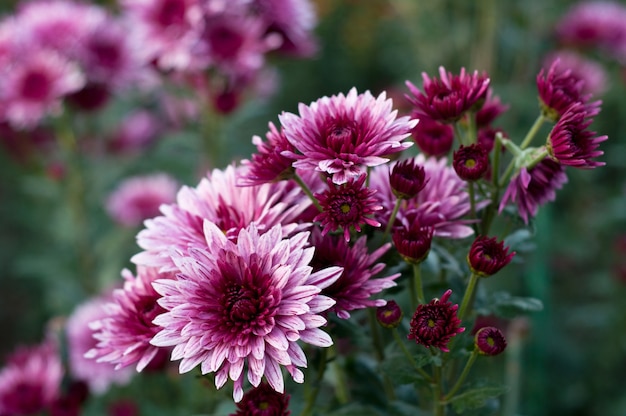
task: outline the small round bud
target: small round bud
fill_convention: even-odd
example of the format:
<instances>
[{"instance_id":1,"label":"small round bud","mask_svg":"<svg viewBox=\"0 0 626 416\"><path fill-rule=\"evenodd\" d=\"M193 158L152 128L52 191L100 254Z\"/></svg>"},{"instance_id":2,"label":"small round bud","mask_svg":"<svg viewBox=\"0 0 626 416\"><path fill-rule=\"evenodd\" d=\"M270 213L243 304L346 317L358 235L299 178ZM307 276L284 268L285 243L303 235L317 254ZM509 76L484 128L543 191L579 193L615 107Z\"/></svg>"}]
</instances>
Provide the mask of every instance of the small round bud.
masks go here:
<instances>
[{"instance_id":1,"label":"small round bud","mask_svg":"<svg viewBox=\"0 0 626 416\"><path fill-rule=\"evenodd\" d=\"M392 329L398 327L403 317L403 313L401 309L398 304L394 301L390 299L385 306L378 307L376 311L376 316L378 321L380 325L386 328Z\"/></svg>"},{"instance_id":2,"label":"small round bud","mask_svg":"<svg viewBox=\"0 0 626 416\"><path fill-rule=\"evenodd\" d=\"M494 327L484 327L476 332L475 339L475 345L480 354L494 356L503 352L507 344L504 336L500 330Z\"/></svg>"},{"instance_id":3,"label":"small round bud","mask_svg":"<svg viewBox=\"0 0 626 416\"><path fill-rule=\"evenodd\" d=\"M476 144L472 144L468 146L461 145L459 149L453 153L453 167L459 177L466 181L475 181L483 177L489 168L489 160L487 151L482 145Z\"/></svg>"},{"instance_id":4,"label":"small round bud","mask_svg":"<svg viewBox=\"0 0 626 416\"><path fill-rule=\"evenodd\" d=\"M408 199L415 197L423 189L427 182L424 168L416 163L414 159L408 159L394 165L390 175L390 183L392 191L397 198Z\"/></svg>"}]
</instances>

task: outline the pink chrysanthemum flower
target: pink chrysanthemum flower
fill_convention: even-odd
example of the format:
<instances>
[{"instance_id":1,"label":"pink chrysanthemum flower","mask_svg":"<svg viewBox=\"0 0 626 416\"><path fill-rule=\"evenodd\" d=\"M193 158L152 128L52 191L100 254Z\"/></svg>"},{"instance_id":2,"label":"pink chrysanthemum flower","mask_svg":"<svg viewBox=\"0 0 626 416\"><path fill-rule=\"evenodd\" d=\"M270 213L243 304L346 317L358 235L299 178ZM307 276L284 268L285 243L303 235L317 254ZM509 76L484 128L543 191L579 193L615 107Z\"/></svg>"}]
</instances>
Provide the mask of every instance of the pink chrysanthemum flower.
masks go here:
<instances>
[{"instance_id":1,"label":"pink chrysanthemum flower","mask_svg":"<svg viewBox=\"0 0 626 416\"><path fill-rule=\"evenodd\" d=\"M412 118L419 118L419 123L412 129L412 137L420 149L426 156L441 157L445 156L449 153L453 146L454 138L454 132L452 126L438 122L428 117L420 116L416 113L412 113Z\"/></svg>"},{"instance_id":2,"label":"pink chrysanthemum flower","mask_svg":"<svg viewBox=\"0 0 626 416\"><path fill-rule=\"evenodd\" d=\"M339 266L343 268L341 276L331 285L321 292L337 302L332 309L340 319L349 319L351 311L373 307L385 306L386 301L382 299L371 299L372 296L396 285L394 281L400 274L395 274L380 278L373 278L385 269L385 263L375 263L391 248L389 243L385 244L373 252L369 253L366 237L361 237L351 246L342 237L330 235L323 235L317 230L312 233L312 244L315 248L315 253L312 264L315 271L331 266Z\"/></svg>"},{"instance_id":3,"label":"pink chrysanthemum flower","mask_svg":"<svg viewBox=\"0 0 626 416\"><path fill-rule=\"evenodd\" d=\"M94 336L98 341L95 347L88 351L84 357L94 359L100 362L114 364L116 370L136 364L136 369L139 373L148 366L162 349L150 344L150 340L159 332L161 328L152 323L155 317L166 311L156 302L161 297L152 286L152 282L158 279L174 278L174 275L160 274L153 268L138 266L136 278L127 268L122 271L122 275L125 280L123 289L114 289L112 301L105 306L106 316L98 321L92 322L91 327L94 331Z\"/></svg>"},{"instance_id":4,"label":"pink chrysanthemum flower","mask_svg":"<svg viewBox=\"0 0 626 416\"><path fill-rule=\"evenodd\" d=\"M293 167L318 171L331 175L334 183L343 184L362 175L368 167L376 166L389 162L387 156L404 150L413 144L402 141L410 135L411 129L417 124L417 120L411 120L407 116L396 118L397 111L392 110L392 101L386 98L385 91L375 99L369 91L358 95L356 88L352 88L347 95L341 94L322 98L308 105L299 104L299 116L291 113L282 113L279 118L287 138L298 152L285 152L285 155L297 159Z\"/></svg>"},{"instance_id":5,"label":"pink chrysanthemum flower","mask_svg":"<svg viewBox=\"0 0 626 416\"><path fill-rule=\"evenodd\" d=\"M461 322L457 315L458 305L449 301L452 291L448 289L440 299L435 298L427 304L420 304L414 314L411 320L409 334L407 338L413 340L417 343L423 345L427 348L436 347L440 349L444 352L449 352L447 346L451 339L459 333L464 332L465 328L460 326Z\"/></svg>"},{"instance_id":6,"label":"pink chrysanthemum flower","mask_svg":"<svg viewBox=\"0 0 626 416\"><path fill-rule=\"evenodd\" d=\"M0 81L0 100L2 104L0 108L0 116L16 127L20 128L29 127L34 127L40 120L49 115L58 115L61 111L61 100L68 94L76 91L83 87L85 81L83 75L76 65L53 51L41 49L33 49L23 52L23 56L14 60L10 71L6 71Z\"/></svg>"},{"instance_id":7,"label":"pink chrysanthemum flower","mask_svg":"<svg viewBox=\"0 0 626 416\"><path fill-rule=\"evenodd\" d=\"M545 158L535 166L531 168L522 168L519 173L512 178L504 194L499 207L500 213L509 202L516 203L519 214L527 224L530 217L534 217L537 213L539 206L554 200L556 196L556 190L561 188L567 181L567 177L563 166L549 158Z\"/></svg>"},{"instance_id":8,"label":"pink chrysanthemum flower","mask_svg":"<svg viewBox=\"0 0 626 416\"><path fill-rule=\"evenodd\" d=\"M313 33L314 28L317 23L317 19L312 1L307 0L256 0L255 2L263 19L266 20L269 33L277 33L281 35L282 42L278 51L288 54L303 57L310 56L316 52L317 48L317 43Z\"/></svg>"},{"instance_id":9,"label":"pink chrysanthemum flower","mask_svg":"<svg viewBox=\"0 0 626 416\"><path fill-rule=\"evenodd\" d=\"M210 221L203 221L207 245L203 248L191 248L186 255L180 251L171 254L180 272L175 280L158 280L152 285L163 297L158 301L168 312L157 317L153 322L164 328L151 341L154 345L165 347L173 346L172 360L180 360L180 372L185 373L200 365L202 374L215 373L215 386L220 389L229 378L234 381L234 400L239 403L243 395L244 371L251 385L257 387L263 376L273 389L281 393L285 390L281 366L285 367L296 383L303 383L303 374L299 367L306 367L306 358L298 340L320 347L332 346L332 339L320 329L327 321L318 314L333 306L335 301L319 293L336 281L343 269L336 267L327 268L311 274L310 264L314 248L306 248L309 233L301 233L286 239L279 224L262 235L254 224L240 231L236 243L226 238L222 230Z\"/></svg>"},{"instance_id":10,"label":"pink chrysanthemum flower","mask_svg":"<svg viewBox=\"0 0 626 416\"><path fill-rule=\"evenodd\" d=\"M383 209L375 195L376 191L364 186L367 175L364 175L355 180L351 180L345 184L339 185L334 184L330 178L327 179L328 188L324 192L314 194L323 210L314 219L314 221L320 221L323 228L322 234L342 229L345 240L349 242L351 229L354 228L357 232L361 232L361 225L366 224L375 227L380 227L381 224L371 217L375 212Z\"/></svg>"},{"instance_id":11,"label":"pink chrysanthemum flower","mask_svg":"<svg viewBox=\"0 0 626 416\"><path fill-rule=\"evenodd\" d=\"M415 159L416 163L424 168L427 182L423 189L414 198L403 200L397 216L398 225L402 223L406 226L416 221L421 227L433 227L435 236L451 238L464 238L474 233L467 220L460 219L470 211L469 197L466 182L460 179L452 167L448 166L446 158L438 159L432 157L427 159L420 153ZM382 166L372 170L370 174L370 186L379 191L376 195L380 200L384 208L375 218L385 226L388 222L396 200L389 183L389 166ZM477 207L483 207L484 203L480 202Z\"/></svg>"},{"instance_id":12,"label":"pink chrysanthemum flower","mask_svg":"<svg viewBox=\"0 0 626 416\"><path fill-rule=\"evenodd\" d=\"M583 80L582 93L587 94L600 95L606 91L608 82L608 76L606 71L600 63L583 56L576 52L568 50L553 51L545 57L543 67L548 69L555 61L559 61L561 66L565 68L569 68L574 76L579 79Z\"/></svg>"},{"instance_id":13,"label":"pink chrysanthemum flower","mask_svg":"<svg viewBox=\"0 0 626 416\"><path fill-rule=\"evenodd\" d=\"M138 152L146 148L155 141L164 124L157 116L146 110L138 110L127 114L111 136L108 148L115 153L131 153Z\"/></svg>"},{"instance_id":14,"label":"pink chrysanthemum flower","mask_svg":"<svg viewBox=\"0 0 626 416\"><path fill-rule=\"evenodd\" d=\"M237 412L229 415L231 416L290 416L289 403L290 396L276 391L267 383L263 382L258 386L245 393L242 400L237 405Z\"/></svg>"},{"instance_id":15,"label":"pink chrysanthemum flower","mask_svg":"<svg viewBox=\"0 0 626 416\"><path fill-rule=\"evenodd\" d=\"M489 87L483 106L475 113L476 126L480 129L491 125L491 124L495 119L508 110L509 106L510 105L502 104L499 97L493 95L493 90Z\"/></svg>"},{"instance_id":16,"label":"pink chrysanthemum flower","mask_svg":"<svg viewBox=\"0 0 626 416\"><path fill-rule=\"evenodd\" d=\"M129 382L133 374L131 369L116 370L112 363L99 363L85 356L89 351L98 344L94 334L97 329L97 322L107 316L106 308L107 298L102 297L91 299L77 306L67 320L66 329L68 348L69 371L73 379L87 383L90 391L96 394L103 394L108 390L111 384L125 385ZM96 321L96 330L90 326Z\"/></svg>"},{"instance_id":17,"label":"pink chrysanthemum flower","mask_svg":"<svg viewBox=\"0 0 626 416\"><path fill-rule=\"evenodd\" d=\"M577 102L566 111L553 128L548 138L547 147L550 156L561 164L585 169L589 169L605 165L605 163L593 160L592 159L604 154L604 152L597 149L600 143L608 139L607 135L594 137L596 133L587 129L592 122L587 113L583 104Z\"/></svg>"},{"instance_id":18,"label":"pink chrysanthemum flower","mask_svg":"<svg viewBox=\"0 0 626 416\"><path fill-rule=\"evenodd\" d=\"M110 194L107 200L106 208L110 216L117 222L125 226L132 227L140 225L145 219L156 217L159 213L159 209L162 204L171 204L175 199L179 186L176 180L166 174L153 174L155 175L139 176L126 179Z\"/></svg>"},{"instance_id":19,"label":"pink chrysanthemum flower","mask_svg":"<svg viewBox=\"0 0 626 416\"><path fill-rule=\"evenodd\" d=\"M439 78L435 77L431 79L426 73L422 73L424 93L409 81L405 82L412 96L406 95L407 99L415 106L418 113L426 115L432 119L444 123L452 123L458 120L468 111L472 109L477 110L482 106L489 87L490 81L486 74L479 75L477 71L470 75L462 68L458 76L446 71L444 67L439 67Z\"/></svg>"},{"instance_id":20,"label":"pink chrysanthemum flower","mask_svg":"<svg viewBox=\"0 0 626 416\"><path fill-rule=\"evenodd\" d=\"M167 70L175 69L182 70L188 69L194 65L193 49L199 40L203 25L204 12L199 0L121 0L121 4L132 29L131 35L136 38L137 43L144 46L145 59L155 62L160 69Z\"/></svg>"},{"instance_id":21,"label":"pink chrysanthemum flower","mask_svg":"<svg viewBox=\"0 0 626 416\"><path fill-rule=\"evenodd\" d=\"M5 366L0 371L0 415L6 416L39 414L47 409L59 396L63 373L63 369L60 354L53 340L46 340L41 344L31 347L20 347L9 357Z\"/></svg>"},{"instance_id":22,"label":"pink chrysanthemum flower","mask_svg":"<svg viewBox=\"0 0 626 416\"><path fill-rule=\"evenodd\" d=\"M204 247L207 243L203 228L203 221L208 220L216 224L228 238L235 240L240 230L254 221L261 232L269 229L276 224L281 224L285 235L308 226L304 223L298 224L301 217L311 205L310 199L294 184L286 181L256 186L240 187L236 184L237 178L246 168L229 166L224 170L215 169L194 188L183 186L178 193L176 203L161 206L162 215L146 221L144 230L140 231L137 237L138 244L144 251L134 256L131 260L137 264L176 270L169 255L172 249L185 251L192 246Z\"/></svg>"},{"instance_id":23,"label":"pink chrysanthemum flower","mask_svg":"<svg viewBox=\"0 0 626 416\"><path fill-rule=\"evenodd\" d=\"M555 29L556 38L564 45L576 48L597 48L623 62L626 57L626 14L626 6L618 2L612 1L582 1L572 7L562 16Z\"/></svg>"},{"instance_id":24,"label":"pink chrysanthemum flower","mask_svg":"<svg viewBox=\"0 0 626 416\"><path fill-rule=\"evenodd\" d=\"M282 155L282 151L292 151L296 149L289 143L282 130L279 131L274 124L269 122L269 131L266 135L268 141L264 142L259 136L253 136L252 142L257 148L258 153L254 154L251 160L245 160L241 163L249 168L241 178L238 182L242 186L259 185L291 178L294 174L295 170L292 166L295 159Z\"/></svg>"}]
</instances>

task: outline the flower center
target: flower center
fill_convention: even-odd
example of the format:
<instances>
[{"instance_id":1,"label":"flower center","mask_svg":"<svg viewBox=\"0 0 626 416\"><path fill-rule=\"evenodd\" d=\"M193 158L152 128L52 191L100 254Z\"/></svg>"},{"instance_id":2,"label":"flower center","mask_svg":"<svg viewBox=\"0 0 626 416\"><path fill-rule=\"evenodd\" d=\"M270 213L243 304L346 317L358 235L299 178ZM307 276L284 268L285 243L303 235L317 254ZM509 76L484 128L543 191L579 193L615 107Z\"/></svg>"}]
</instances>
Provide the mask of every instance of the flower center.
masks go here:
<instances>
[{"instance_id":1,"label":"flower center","mask_svg":"<svg viewBox=\"0 0 626 416\"><path fill-rule=\"evenodd\" d=\"M352 153L357 139L357 134L352 126L341 124L333 124L329 129L326 138L326 143L328 147L337 153Z\"/></svg>"},{"instance_id":2,"label":"flower center","mask_svg":"<svg viewBox=\"0 0 626 416\"><path fill-rule=\"evenodd\" d=\"M494 341L493 337L488 337L486 341L487 341L487 344L491 347L493 347L495 345L495 341Z\"/></svg>"},{"instance_id":3,"label":"flower center","mask_svg":"<svg viewBox=\"0 0 626 416\"><path fill-rule=\"evenodd\" d=\"M222 59L232 59L237 55L244 42L244 37L230 28L225 26L218 26L211 29L208 35L208 41L213 54Z\"/></svg>"},{"instance_id":4,"label":"flower center","mask_svg":"<svg viewBox=\"0 0 626 416\"><path fill-rule=\"evenodd\" d=\"M470 168L472 168L476 166L476 160L472 159L467 159L464 163L465 167Z\"/></svg>"},{"instance_id":5,"label":"flower center","mask_svg":"<svg viewBox=\"0 0 626 416\"><path fill-rule=\"evenodd\" d=\"M436 322L432 319L428 319L428 323L427 324L429 328L434 328L436 326Z\"/></svg>"},{"instance_id":6,"label":"flower center","mask_svg":"<svg viewBox=\"0 0 626 416\"><path fill-rule=\"evenodd\" d=\"M28 73L24 78L21 91L23 98L29 99L35 101L41 101L48 97L51 88L50 81L46 75L41 72L36 71Z\"/></svg>"},{"instance_id":7,"label":"flower center","mask_svg":"<svg viewBox=\"0 0 626 416\"><path fill-rule=\"evenodd\" d=\"M165 0L162 4L160 9L157 15L157 21L164 27L180 24L183 22L186 10L184 0Z\"/></svg>"},{"instance_id":8,"label":"flower center","mask_svg":"<svg viewBox=\"0 0 626 416\"><path fill-rule=\"evenodd\" d=\"M351 208L351 206L347 203L343 203L340 208L341 212L345 214L348 214L350 212Z\"/></svg>"},{"instance_id":9,"label":"flower center","mask_svg":"<svg viewBox=\"0 0 626 416\"><path fill-rule=\"evenodd\" d=\"M102 66L109 69L115 69L119 67L121 58L121 54L118 46L113 43L102 40L96 40L90 45L90 49L98 65Z\"/></svg>"},{"instance_id":10,"label":"flower center","mask_svg":"<svg viewBox=\"0 0 626 416\"><path fill-rule=\"evenodd\" d=\"M266 410L268 409L270 405L267 401L262 401L264 402L260 402L258 406L259 410Z\"/></svg>"},{"instance_id":11,"label":"flower center","mask_svg":"<svg viewBox=\"0 0 626 416\"><path fill-rule=\"evenodd\" d=\"M226 308L230 319L236 322L247 322L256 316L258 312L259 300L252 296L253 294L251 291L241 286L230 287L227 296L227 304Z\"/></svg>"}]
</instances>

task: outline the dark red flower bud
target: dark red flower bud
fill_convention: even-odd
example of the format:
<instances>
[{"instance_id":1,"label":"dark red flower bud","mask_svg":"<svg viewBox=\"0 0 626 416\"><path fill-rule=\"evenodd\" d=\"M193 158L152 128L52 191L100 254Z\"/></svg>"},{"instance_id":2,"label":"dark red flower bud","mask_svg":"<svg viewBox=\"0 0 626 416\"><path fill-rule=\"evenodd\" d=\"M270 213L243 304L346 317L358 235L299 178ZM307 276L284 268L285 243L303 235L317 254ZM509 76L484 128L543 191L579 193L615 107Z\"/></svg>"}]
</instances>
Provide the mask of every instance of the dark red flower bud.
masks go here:
<instances>
[{"instance_id":1,"label":"dark red flower bud","mask_svg":"<svg viewBox=\"0 0 626 416\"><path fill-rule=\"evenodd\" d=\"M478 144L472 144L468 146L461 145L459 149L453 153L453 167L459 177L466 181L475 181L483 177L489 168L489 161L488 154L485 148Z\"/></svg>"},{"instance_id":2,"label":"dark red flower bud","mask_svg":"<svg viewBox=\"0 0 626 416\"><path fill-rule=\"evenodd\" d=\"M477 331L475 338L475 345L480 354L494 356L503 352L507 344L504 335L498 328L492 327L484 327Z\"/></svg>"},{"instance_id":3,"label":"dark red flower bud","mask_svg":"<svg viewBox=\"0 0 626 416\"><path fill-rule=\"evenodd\" d=\"M403 317L403 313L401 309L395 301L391 300L384 306L377 308L376 315L378 321L380 325L386 328L392 329L398 327Z\"/></svg>"},{"instance_id":4,"label":"dark red flower bud","mask_svg":"<svg viewBox=\"0 0 626 416\"><path fill-rule=\"evenodd\" d=\"M408 159L394 165L390 175L390 184L395 197L403 199L409 199L414 197L423 189L427 182L423 166L417 164L414 159Z\"/></svg>"},{"instance_id":5,"label":"dark red flower bud","mask_svg":"<svg viewBox=\"0 0 626 416\"><path fill-rule=\"evenodd\" d=\"M508 253L509 247L505 247L503 242L498 242L495 237L489 238L486 236L479 236L474 241L467 256L467 260L472 272L484 277L490 276L496 273L510 262L516 252Z\"/></svg>"}]
</instances>

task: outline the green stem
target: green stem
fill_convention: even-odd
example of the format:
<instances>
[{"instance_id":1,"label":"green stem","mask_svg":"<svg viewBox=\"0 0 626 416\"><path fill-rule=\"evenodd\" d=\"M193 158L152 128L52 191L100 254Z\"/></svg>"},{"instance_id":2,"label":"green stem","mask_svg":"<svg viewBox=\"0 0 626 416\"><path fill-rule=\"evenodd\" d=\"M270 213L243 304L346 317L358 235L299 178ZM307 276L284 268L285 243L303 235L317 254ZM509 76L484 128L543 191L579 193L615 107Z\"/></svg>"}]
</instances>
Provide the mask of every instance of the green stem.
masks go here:
<instances>
[{"instance_id":1,"label":"green stem","mask_svg":"<svg viewBox=\"0 0 626 416\"><path fill-rule=\"evenodd\" d=\"M460 127L460 123L459 122L455 122L453 125L454 133L458 140L461 145L465 145L466 144L464 140L463 139L463 135Z\"/></svg>"},{"instance_id":2,"label":"green stem","mask_svg":"<svg viewBox=\"0 0 626 416\"><path fill-rule=\"evenodd\" d=\"M545 118L541 113L535 121L526 135L521 144L520 147L522 150L528 147L531 143L534 138L545 120Z\"/></svg>"},{"instance_id":3,"label":"green stem","mask_svg":"<svg viewBox=\"0 0 626 416\"><path fill-rule=\"evenodd\" d=\"M476 119L475 114L474 112L469 112L468 115L468 126L467 131L468 143L471 144L476 143L477 139Z\"/></svg>"},{"instance_id":4,"label":"green stem","mask_svg":"<svg viewBox=\"0 0 626 416\"><path fill-rule=\"evenodd\" d=\"M425 303L425 299L421 275L421 269L420 264L413 264L413 279L415 283L415 291L417 298L418 305Z\"/></svg>"},{"instance_id":5,"label":"green stem","mask_svg":"<svg viewBox=\"0 0 626 416\"><path fill-rule=\"evenodd\" d=\"M475 191L475 184L473 181L469 181L468 184L468 190L470 202L470 217L472 220L476 218L476 212Z\"/></svg>"},{"instance_id":6,"label":"green stem","mask_svg":"<svg viewBox=\"0 0 626 416\"><path fill-rule=\"evenodd\" d=\"M462 321L468 308L470 303L470 299L472 299L475 288L479 278L479 275L475 273L472 273L469 280L467 287L458 312L458 318Z\"/></svg>"},{"instance_id":7,"label":"green stem","mask_svg":"<svg viewBox=\"0 0 626 416\"><path fill-rule=\"evenodd\" d=\"M398 332L397 328L392 329L394 339L399 346L409 362L416 371L427 381L432 383L432 377L427 373L422 368L418 366L415 360L406 347Z\"/></svg>"},{"instance_id":8,"label":"green stem","mask_svg":"<svg viewBox=\"0 0 626 416\"><path fill-rule=\"evenodd\" d=\"M379 330L379 326L378 321L376 317L376 310L373 308L368 308L368 315L372 340L377 359L380 363L384 360L384 356L383 345Z\"/></svg>"},{"instance_id":9,"label":"green stem","mask_svg":"<svg viewBox=\"0 0 626 416\"><path fill-rule=\"evenodd\" d=\"M510 162L501 178L500 177L499 186L500 188L505 186L515 167L515 159Z\"/></svg>"},{"instance_id":10,"label":"green stem","mask_svg":"<svg viewBox=\"0 0 626 416\"><path fill-rule=\"evenodd\" d=\"M293 178L303 191L311 200L314 206L322 213L323 209L316 198L306 184L299 175L295 174L294 174Z\"/></svg>"},{"instance_id":11,"label":"green stem","mask_svg":"<svg viewBox=\"0 0 626 416\"><path fill-rule=\"evenodd\" d=\"M350 396L349 392L347 388L348 385L345 372L344 367L340 365L339 361L337 358L337 353L334 345L330 347L333 351L335 356L331 363L333 371L336 377L337 381L335 385L335 393L338 401L342 404L346 404L350 402Z\"/></svg>"},{"instance_id":12,"label":"green stem","mask_svg":"<svg viewBox=\"0 0 626 416\"><path fill-rule=\"evenodd\" d=\"M442 371L441 367L433 364L433 371L434 375L433 386L433 414L436 416L445 416L445 404L442 400L442 392L443 388Z\"/></svg>"},{"instance_id":13,"label":"green stem","mask_svg":"<svg viewBox=\"0 0 626 416\"><path fill-rule=\"evenodd\" d=\"M477 349L474 349L472 353L468 359L465 366L455 384L452 388L446 395L444 398L445 403L446 402L453 398L462 385L470 370L479 354Z\"/></svg>"},{"instance_id":14,"label":"green stem","mask_svg":"<svg viewBox=\"0 0 626 416\"><path fill-rule=\"evenodd\" d=\"M383 235L383 241L386 241L385 240L389 234L394 223L401 204L402 202L402 198L397 198L394 207Z\"/></svg>"},{"instance_id":15,"label":"green stem","mask_svg":"<svg viewBox=\"0 0 626 416\"><path fill-rule=\"evenodd\" d=\"M491 196L491 201L485 212L482 223L482 235L489 235L489 231L494 218L495 218L495 213L498 208L500 195L499 177L500 157L502 146L501 141L502 137L501 133L497 133L494 151L492 171L492 182L493 190Z\"/></svg>"},{"instance_id":16,"label":"green stem","mask_svg":"<svg viewBox=\"0 0 626 416\"><path fill-rule=\"evenodd\" d=\"M303 410L300 415L303 416L307 416L312 415L313 410L315 406L316 399L318 395L326 369L327 363L328 352L328 348L322 348L320 351L320 360L317 371L317 375L316 379L312 384L313 386L308 395L307 395L305 408Z\"/></svg>"}]
</instances>

